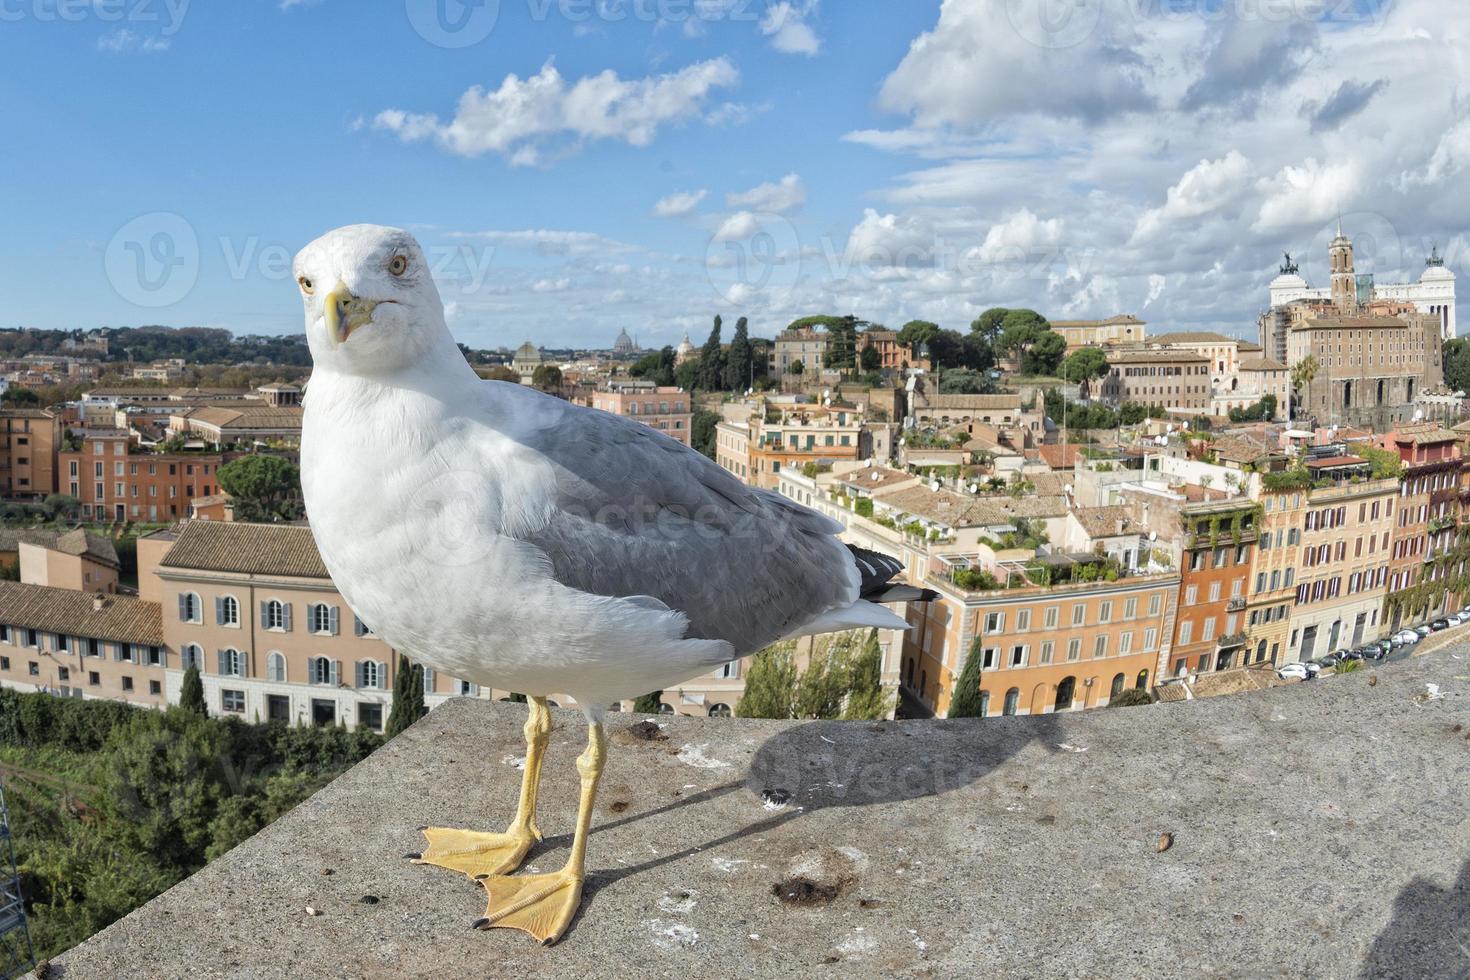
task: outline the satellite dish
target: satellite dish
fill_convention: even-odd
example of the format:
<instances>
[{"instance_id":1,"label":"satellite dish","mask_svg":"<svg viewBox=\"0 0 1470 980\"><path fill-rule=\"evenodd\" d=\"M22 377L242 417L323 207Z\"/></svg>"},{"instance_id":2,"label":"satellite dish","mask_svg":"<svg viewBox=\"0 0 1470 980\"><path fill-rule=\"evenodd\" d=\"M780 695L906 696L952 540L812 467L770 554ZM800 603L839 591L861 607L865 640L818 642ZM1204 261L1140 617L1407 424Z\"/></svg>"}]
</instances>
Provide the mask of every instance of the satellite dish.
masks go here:
<instances>
[{"instance_id":1,"label":"satellite dish","mask_svg":"<svg viewBox=\"0 0 1470 980\"><path fill-rule=\"evenodd\" d=\"M1150 541L1157 541L1157 531L1150 531L1149 538Z\"/></svg>"},{"instance_id":2,"label":"satellite dish","mask_svg":"<svg viewBox=\"0 0 1470 980\"><path fill-rule=\"evenodd\" d=\"M931 491L936 492L941 488L941 483L937 480L935 480L930 483L930 487Z\"/></svg>"}]
</instances>

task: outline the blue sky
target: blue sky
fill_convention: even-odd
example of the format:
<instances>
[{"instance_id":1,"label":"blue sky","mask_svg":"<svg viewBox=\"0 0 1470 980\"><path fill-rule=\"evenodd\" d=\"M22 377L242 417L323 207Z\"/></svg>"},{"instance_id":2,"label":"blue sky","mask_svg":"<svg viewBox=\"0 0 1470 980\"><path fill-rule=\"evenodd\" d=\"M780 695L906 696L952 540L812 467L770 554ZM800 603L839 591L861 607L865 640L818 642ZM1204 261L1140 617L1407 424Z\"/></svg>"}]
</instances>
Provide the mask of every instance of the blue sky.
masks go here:
<instances>
[{"instance_id":1,"label":"blue sky","mask_svg":"<svg viewBox=\"0 0 1470 980\"><path fill-rule=\"evenodd\" d=\"M1030 304L1055 317L1136 312L1157 325L1249 333L1283 248L1303 255L1310 276L1338 210L1364 242L1363 264L1385 278L1417 276L1431 240L1457 265L1470 203L1454 190L1470 158L1462 59L1468 14L1428 0L1284 0L1295 12L1263 15L1258 0L1202 0L1193 11L1148 0L563 0L502 0L464 9L457 0L248 0L0 0L0 107L5 123L0 326L217 325L248 333L300 330L299 303L283 260L320 232L365 220L412 228L432 253L455 333L474 346L605 344L623 327L650 346L703 336L713 315L746 316L766 336L804 312L850 312L895 325L919 316L961 329L986 306ZM459 34L436 34L436 3L469 25Z\"/></svg>"}]
</instances>

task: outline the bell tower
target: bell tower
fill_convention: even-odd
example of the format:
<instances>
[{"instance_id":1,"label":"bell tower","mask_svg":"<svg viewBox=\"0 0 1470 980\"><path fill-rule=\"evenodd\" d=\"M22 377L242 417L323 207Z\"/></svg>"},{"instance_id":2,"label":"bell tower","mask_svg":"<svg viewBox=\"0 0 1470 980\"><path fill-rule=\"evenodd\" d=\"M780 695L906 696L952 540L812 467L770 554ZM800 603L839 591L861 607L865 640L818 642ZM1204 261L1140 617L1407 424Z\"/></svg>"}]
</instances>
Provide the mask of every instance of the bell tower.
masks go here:
<instances>
[{"instance_id":1,"label":"bell tower","mask_svg":"<svg viewBox=\"0 0 1470 980\"><path fill-rule=\"evenodd\" d=\"M1340 310L1348 311L1357 307L1356 282L1352 242L1343 234L1340 217L1336 234L1329 246L1329 258L1331 274L1331 298Z\"/></svg>"}]
</instances>

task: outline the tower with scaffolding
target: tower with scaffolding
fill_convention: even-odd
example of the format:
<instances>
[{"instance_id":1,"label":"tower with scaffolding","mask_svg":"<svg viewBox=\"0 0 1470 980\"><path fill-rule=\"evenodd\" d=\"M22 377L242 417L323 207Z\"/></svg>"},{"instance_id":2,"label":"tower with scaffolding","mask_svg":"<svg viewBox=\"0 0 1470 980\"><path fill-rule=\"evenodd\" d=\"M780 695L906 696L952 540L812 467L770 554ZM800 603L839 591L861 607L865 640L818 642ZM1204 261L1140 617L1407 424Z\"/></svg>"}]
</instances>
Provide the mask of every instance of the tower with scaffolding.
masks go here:
<instances>
[{"instance_id":1,"label":"tower with scaffolding","mask_svg":"<svg viewBox=\"0 0 1470 980\"><path fill-rule=\"evenodd\" d=\"M33 964L33 956L10 834L9 816L6 807L3 784L0 784L0 980L10 980L27 972Z\"/></svg>"}]
</instances>

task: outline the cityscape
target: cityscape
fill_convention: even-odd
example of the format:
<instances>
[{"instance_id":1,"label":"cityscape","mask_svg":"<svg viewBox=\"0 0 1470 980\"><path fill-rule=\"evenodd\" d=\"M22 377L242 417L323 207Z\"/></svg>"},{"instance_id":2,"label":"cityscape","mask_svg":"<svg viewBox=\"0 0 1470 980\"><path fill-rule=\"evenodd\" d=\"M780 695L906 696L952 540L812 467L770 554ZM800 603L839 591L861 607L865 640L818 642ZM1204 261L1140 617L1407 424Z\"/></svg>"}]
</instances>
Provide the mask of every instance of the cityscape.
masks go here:
<instances>
[{"instance_id":1,"label":"cityscape","mask_svg":"<svg viewBox=\"0 0 1470 980\"><path fill-rule=\"evenodd\" d=\"M1458 81L1418 70L1460 35L1420 3L1352 3L1265 25L1242 13L1173 17L1084 0L1050 21L1051 0L945 0L881 15L895 47L835 3L694 1L688 19L597 1L586 19L549 7L408 0L387 5L411 79L399 91L374 78L354 101L317 65L299 78L328 92L335 150L311 146L281 191L324 198L287 215L261 181L282 161L232 148L253 175L239 197L199 187L235 167L207 146L179 196L101 176L93 189L137 199L98 226L70 225L41 251L87 277L70 296L27 255L3 278L15 309L0 325L0 978L74 975L49 961L91 944L366 772L446 736L443 720L529 707L525 741L477 760L499 777L531 771L538 694L453 675L386 641L346 599L315 536L303 489L303 425L313 403L313 349L276 294L294 302L290 255L314 229L374 207L420 236L450 331L479 382L634 421L671 452L831 521L855 555L891 556L900 568L884 607L908 625L787 638L665 689L594 706L558 690L547 706L608 714L612 742L667 753L690 780L619 781L596 821L617 826L743 788L758 794L756 820L717 843L773 839L802 811L797 785L759 784L773 767L760 740L811 736L864 759L863 740L911 730L919 766L938 739L982 775L993 765L1020 800L1066 757L1088 752L1075 732L1169 731L1228 716L1309 726L1308 712L1414 676L1413 710L1459 710L1417 672L1470 651L1470 338L1458 334L1456 286L1468 245L1452 189L1467 156ZM217 40L245 22L172 4L114 25L97 3L75 19L38 0L0 28L97 27L85 53L155 66L189 51L189 16ZM916 926L883 960L855 928L802 961L763 958L767 919L729 913L760 974L799 962L872 975L937 975L982 967L930 956ZM813 916L879 907L853 843L832 838L821 860L759 887L767 907ZM650 901L647 946L673 957L702 951L688 911L718 888L695 875ZM928 854L900 833L894 875L994 846L982 813ZM279 58L309 52L296 27L328 32L347 19L336 0L265 4L291 35ZM1163 857L1199 812L1177 767L1169 822L1142 807L1143 852ZM1190 959L1117 971L1120 976L1272 969L1269 963ZM28 148L15 198L66 195L38 175L63 155ZM507 217L454 216L448 187L504 199ZM1401 127L1429 91L1454 104L1411 141ZM668 842L622 860L638 870L704 853ZM883 798L882 826L905 825L902 807L946 795L943 788ZM1374 959L1363 976L1451 975L1464 961L1402 970ZM361 867L325 855L306 873L342 881ZM812 77L845 53L879 68ZM364 914L391 895L350 878ZM714 879L766 864L714 856ZM94 120L95 151L131 144ZM783 104L786 84L834 118ZM310 128L281 121L278 138L309 144ZM272 124L243 110L235 118L264 139ZM165 76L173 86L208 66L195 59ZM235 58L209 95L242 84ZM344 40L383 54L366 24ZM44 223L28 201L16 211L27 232ZM458 89L423 83L442 64ZM302 916L321 917L320 900L301 892ZM1378 81L1323 68L1351 62ZM1027 50L992 48L997 31Z\"/></svg>"}]
</instances>

